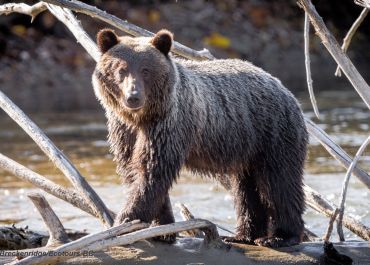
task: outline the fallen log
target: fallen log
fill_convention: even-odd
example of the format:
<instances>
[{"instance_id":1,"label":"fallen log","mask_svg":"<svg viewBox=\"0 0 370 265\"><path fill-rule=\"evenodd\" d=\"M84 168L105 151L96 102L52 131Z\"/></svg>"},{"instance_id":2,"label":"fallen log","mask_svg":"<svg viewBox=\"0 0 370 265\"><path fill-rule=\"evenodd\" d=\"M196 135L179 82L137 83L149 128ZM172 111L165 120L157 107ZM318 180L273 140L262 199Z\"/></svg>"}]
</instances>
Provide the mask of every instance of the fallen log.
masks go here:
<instances>
[{"instance_id":1,"label":"fallen log","mask_svg":"<svg viewBox=\"0 0 370 265\"><path fill-rule=\"evenodd\" d=\"M219 265L230 264L237 265L254 264L279 265L284 264L299 265L324 264L320 263L324 254L323 242L310 242L299 244L301 245L276 250L272 249L249 245L233 244L229 250L212 248L208 249L198 247L202 244L201 239L182 238L178 240L176 247L161 243L141 241L135 243L127 246L112 247L105 251L85 252L84 256L75 256L57 263L61 265L99 264L110 265L116 264L137 265L190 264L206 264ZM369 264L370 258L370 249L367 242L348 242L333 245L341 253L351 257L353 264ZM33 251L42 251L46 249L35 249L33 250L28 250L8 252L8 256L0 255L0 264L16 261L16 257L10 255L22 255L21 253Z\"/></svg>"}]
</instances>

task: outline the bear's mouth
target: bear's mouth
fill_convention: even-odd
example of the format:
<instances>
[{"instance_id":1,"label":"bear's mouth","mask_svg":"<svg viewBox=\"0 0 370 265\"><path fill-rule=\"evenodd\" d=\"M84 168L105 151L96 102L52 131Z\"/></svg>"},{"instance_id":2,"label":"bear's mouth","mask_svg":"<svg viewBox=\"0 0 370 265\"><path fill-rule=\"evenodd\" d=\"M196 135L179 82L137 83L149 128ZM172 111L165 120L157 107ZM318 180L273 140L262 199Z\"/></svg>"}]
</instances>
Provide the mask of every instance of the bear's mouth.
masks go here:
<instances>
[{"instance_id":1,"label":"bear's mouth","mask_svg":"<svg viewBox=\"0 0 370 265\"><path fill-rule=\"evenodd\" d=\"M124 100L123 103L124 106L127 111L132 112L137 112L143 108L144 107L144 103L143 102L131 103L127 102L127 100Z\"/></svg>"}]
</instances>

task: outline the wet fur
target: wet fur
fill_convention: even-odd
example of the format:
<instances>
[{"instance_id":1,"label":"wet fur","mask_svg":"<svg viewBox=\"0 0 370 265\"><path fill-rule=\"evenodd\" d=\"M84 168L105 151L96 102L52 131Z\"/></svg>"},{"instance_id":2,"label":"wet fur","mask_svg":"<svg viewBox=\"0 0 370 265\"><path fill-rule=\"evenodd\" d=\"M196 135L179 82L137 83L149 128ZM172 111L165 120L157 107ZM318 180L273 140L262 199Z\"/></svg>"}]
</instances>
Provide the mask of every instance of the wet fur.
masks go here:
<instances>
[{"instance_id":1,"label":"wet fur","mask_svg":"<svg viewBox=\"0 0 370 265\"><path fill-rule=\"evenodd\" d=\"M96 68L93 77L94 89L107 114L110 146L116 160L118 172L130 187L128 200L115 221L120 222L126 218L166 224L174 221L168 191L179 176L179 171L183 166L197 173L217 179L233 193L237 215L237 241L261 243L262 237L286 239L298 243L303 230L304 195L302 185L303 166L305 158L308 138L301 110L293 95L283 86L279 80L249 62L238 60L218 60L199 62L182 60L161 54L159 50L152 46L147 38L131 38L125 37L120 39L120 43L103 56ZM153 72L152 79L146 82L147 102L144 108L137 113L130 113L125 110L111 93L120 93L116 78L108 78L114 74L121 58L132 60L127 62L138 65L149 62ZM268 234L269 222L273 227L272 233ZM273 245L278 247L284 244Z\"/></svg>"}]
</instances>

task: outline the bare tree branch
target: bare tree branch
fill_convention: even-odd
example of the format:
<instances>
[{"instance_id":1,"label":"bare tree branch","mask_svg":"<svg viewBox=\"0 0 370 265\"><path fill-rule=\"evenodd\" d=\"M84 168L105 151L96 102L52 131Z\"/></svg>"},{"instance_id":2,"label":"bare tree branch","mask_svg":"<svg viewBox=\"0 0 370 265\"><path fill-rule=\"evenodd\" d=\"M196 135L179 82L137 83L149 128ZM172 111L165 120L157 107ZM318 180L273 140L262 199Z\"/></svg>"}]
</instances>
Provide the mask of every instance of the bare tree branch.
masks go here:
<instances>
[{"instance_id":1,"label":"bare tree branch","mask_svg":"<svg viewBox=\"0 0 370 265\"><path fill-rule=\"evenodd\" d=\"M168 234L171 234L193 229L208 229L211 227L216 227L210 221L198 219L188 221L180 222L143 229L147 225L142 223L132 224L129 226L125 226L126 224L119 225L121 228L119 232L111 232L118 227L114 227L102 232L96 234L92 234L54 249L48 252L48 255L40 256L31 256L23 259L13 264L21 265L44 264L56 263L71 257L62 253L84 250L85 251L99 251L110 247L131 244L137 241L151 238ZM135 230L142 229L134 232L120 236L117 236L125 229L126 234L128 229ZM219 247L225 246L221 241Z\"/></svg>"},{"instance_id":2,"label":"bare tree branch","mask_svg":"<svg viewBox=\"0 0 370 265\"><path fill-rule=\"evenodd\" d=\"M346 196L350 177L354 168L362 155L363 152L370 142L370 135L361 146L358 150L347 172L344 180L342 186L341 199L339 209L338 221L337 225L337 229L340 240L340 241L344 241L345 239L344 238L342 226L344 211Z\"/></svg>"},{"instance_id":3,"label":"bare tree branch","mask_svg":"<svg viewBox=\"0 0 370 265\"><path fill-rule=\"evenodd\" d=\"M113 220L108 209L100 198L84 178L72 164L68 159L53 143L35 123L28 118L26 114L13 103L5 94L0 91L0 107L28 134L41 149L64 174L77 190L82 194L86 201L99 217L99 218L105 225L110 226L113 224Z\"/></svg>"},{"instance_id":4,"label":"bare tree branch","mask_svg":"<svg viewBox=\"0 0 370 265\"><path fill-rule=\"evenodd\" d=\"M51 255L31 256L27 257L19 261L14 262L14 264L54 264L68 258L73 258L67 255L62 254L74 251L79 251L86 250L87 247L94 243L98 245L105 240L109 238L117 238L117 236L127 233L146 228L150 225L142 223L138 220L134 220L134 221L119 225L108 229L104 231L88 235L74 241L65 244L60 246L53 249L47 253Z\"/></svg>"},{"instance_id":5,"label":"bare tree branch","mask_svg":"<svg viewBox=\"0 0 370 265\"><path fill-rule=\"evenodd\" d=\"M108 13L97 8L84 3L79 1L53 0L47 0L45 2L67 8L76 12L82 13L98 19L103 21L133 36L140 36L149 37L154 35L153 33L137 26ZM201 51L196 51L175 41L173 45L172 52L189 59L198 60L203 60L214 59L213 55L206 49L204 49Z\"/></svg>"},{"instance_id":6,"label":"bare tree branch","mask_svg":"<svg viewBox=\"0 0 370 265\"><path fill-rule=\"evenodd\" d=\"M81 195L73 190L68 189L63 187L27 168L0 153L0 168L1 168L13 174L17 177L23 180L31 183L35 186L60 199L65 201L95 217L99 218L90 206L81 196Z\"/></svg>"},{"instance_id":7,"label":"bare tree branch","mask_svg":"<svg viewBox=\"0 0 370 265\"><path fill-rule=\"evenodd\" d=\"M317 118L320 119L320 116L316 100L313 89L311 71L310 63L309 42L309 32L310 24L309 19L307 14L305 14L304 27L304 50L305 58L306 76L307 84L311 102L314 110L314 112Z\"/></svg>"},{"instance_id":8,"label":"bare tree branch","mask_svg":"<svg viewBox=\"0 0 370 265\"><path fill-rule=\"evenodd\" d=\"M304 190L306 202L307 205L312 208L318 212L323 214L330 218L334 213L337 207L326 200L316 191L304 184ZM355 234L361 238L368 241L370 240L370 229L360 222L349 216L344 215L343 220L343 225Z\"/></svg>"},{"instance_id":9,"label":"bare tree branch","mask_svg":"<svg viewBox=\"0 0 370 265\"><path fill-rule=\"evenodd\" d=\"M333 228L335 219L337 218L339 211L339 210L337 207L332 215L331 215L327 229L327 230L323 238L324 242L329 242L330 240L331 235Z\"/></svg>"},{"instance_id":10,"label":"bare tree branch","mask_svg":"<svg viewBox=\"0 0 370 265\"><path fill-rule=\"evenodd\" d=\"M0 6L0 15L7 15L14 12L23 14L31 16L31 22L33 22L34 18L40 13L46 10L47 9L45 3L41 2L38 3L31 6L23 3L11 3L5 4Z\"/></svg>"},{"instance_id":11,"label":"bare tree branch","mask_svg":"<svg viewBox=\"0 0 370 265\"><path fill-rule=\"evenodd\" d=\"M305 118L307 128L311 136L314 136L333 157L345 168L348 169L352 161L351 157L339 146L327 135L325 131L324 131L317 125L307 118ZM356 165L353 171L354 175L356 175L360 181L366 185L370 190L370 176L363 170L357 165Z\"/></svg>"},{"instance_id":12,"label":"bare tree branch","mask_svg":"<svg viewBox=\"0 0 370 265\"><path fill-rule=\"evenodd\" d=\"M96 44L90 37L83 29L71 11L65 8L63 8L51 4L47 4L48 10L70 30L77 40L85 49L91 56L95 61L98 61L101 55L101 54Z\"/></svg>"},{"instance_id":13,"label":"bare tree branch","mask_svg":"<svg viewBox=\"0 0 370 265\"><path fill-rule=\"evenodd\" d=\"M50 246L54 246L62 244L70 241L63 226L59 219L49 204L46 200L45 197L38 193L31 193L27 195L31 200L39 212L48 230L49 234L49 239L47 245Z\"/></svg>"},{"instance_id":14,"label":"bare tree branch","mask_svg":"<svg viewBox=\"0 0 370 265\"><path fill-rule=\"evenodd\" d=\"M369 11L369 9L368 8L364 8L357 19L356 20L353 24L343 40L343 43L341 48L344 53L346 53L353 37L355 33L367 15ZM341 71L339 66L338 65L336 69L335 76L341 77Z\"/></svg>"},{"instance_id":15,"label":"bare tree branch","mask_svg":"<svg viewBox=\"0 0 370 265\"><path fill-rule=\"evenodd\" d=\"M338 43L330 32L327 28L322 19L317 12L314 6L310 0L299 0L300 5L308 15L312 24L315 29L317 34L326 48L335 60L342 70L347 77L350 82L356 90L366 104L369 109L370 107L370 88L364 79L357 70L351 61L345 53L340 48Z\"/></svg>"}]
</instances>

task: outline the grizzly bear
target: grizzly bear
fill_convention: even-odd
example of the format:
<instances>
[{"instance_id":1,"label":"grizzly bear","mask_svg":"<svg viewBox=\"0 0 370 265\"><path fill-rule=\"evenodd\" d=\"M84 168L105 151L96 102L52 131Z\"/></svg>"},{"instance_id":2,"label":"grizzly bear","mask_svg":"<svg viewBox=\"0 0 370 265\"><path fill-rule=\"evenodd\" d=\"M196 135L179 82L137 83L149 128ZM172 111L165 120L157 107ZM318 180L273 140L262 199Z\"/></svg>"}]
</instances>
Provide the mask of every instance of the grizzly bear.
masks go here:
<instances>
[{"instance_id":1,"label":"grizzly bear","mask_svg":"<svg viewBox=\"0 0 370 265\"><path fill-rule=\"evenodd\" d=\"M95 93L105 110L108 121L108 138L117 168L117 172L129 186L128 200L116 219L116 224L129 220L137 219L164 225L174 221L169 195L169 190L178 177L183 166L191 171L217 179L232 193L237 214L236 236L225 239L232 242L241 242L273 247L289 246L300 242L304 226L302 215L304 210L303 173L308 137L302 112L295 98L278 79L249 62L235 59L200 61L180 59L169 54L174 40L171 32L162 29L152 37L118 37L111 29L104 29L97 34L97 43L102 54L93 74L93 85Z\"/></svg>"}]
</instances>

